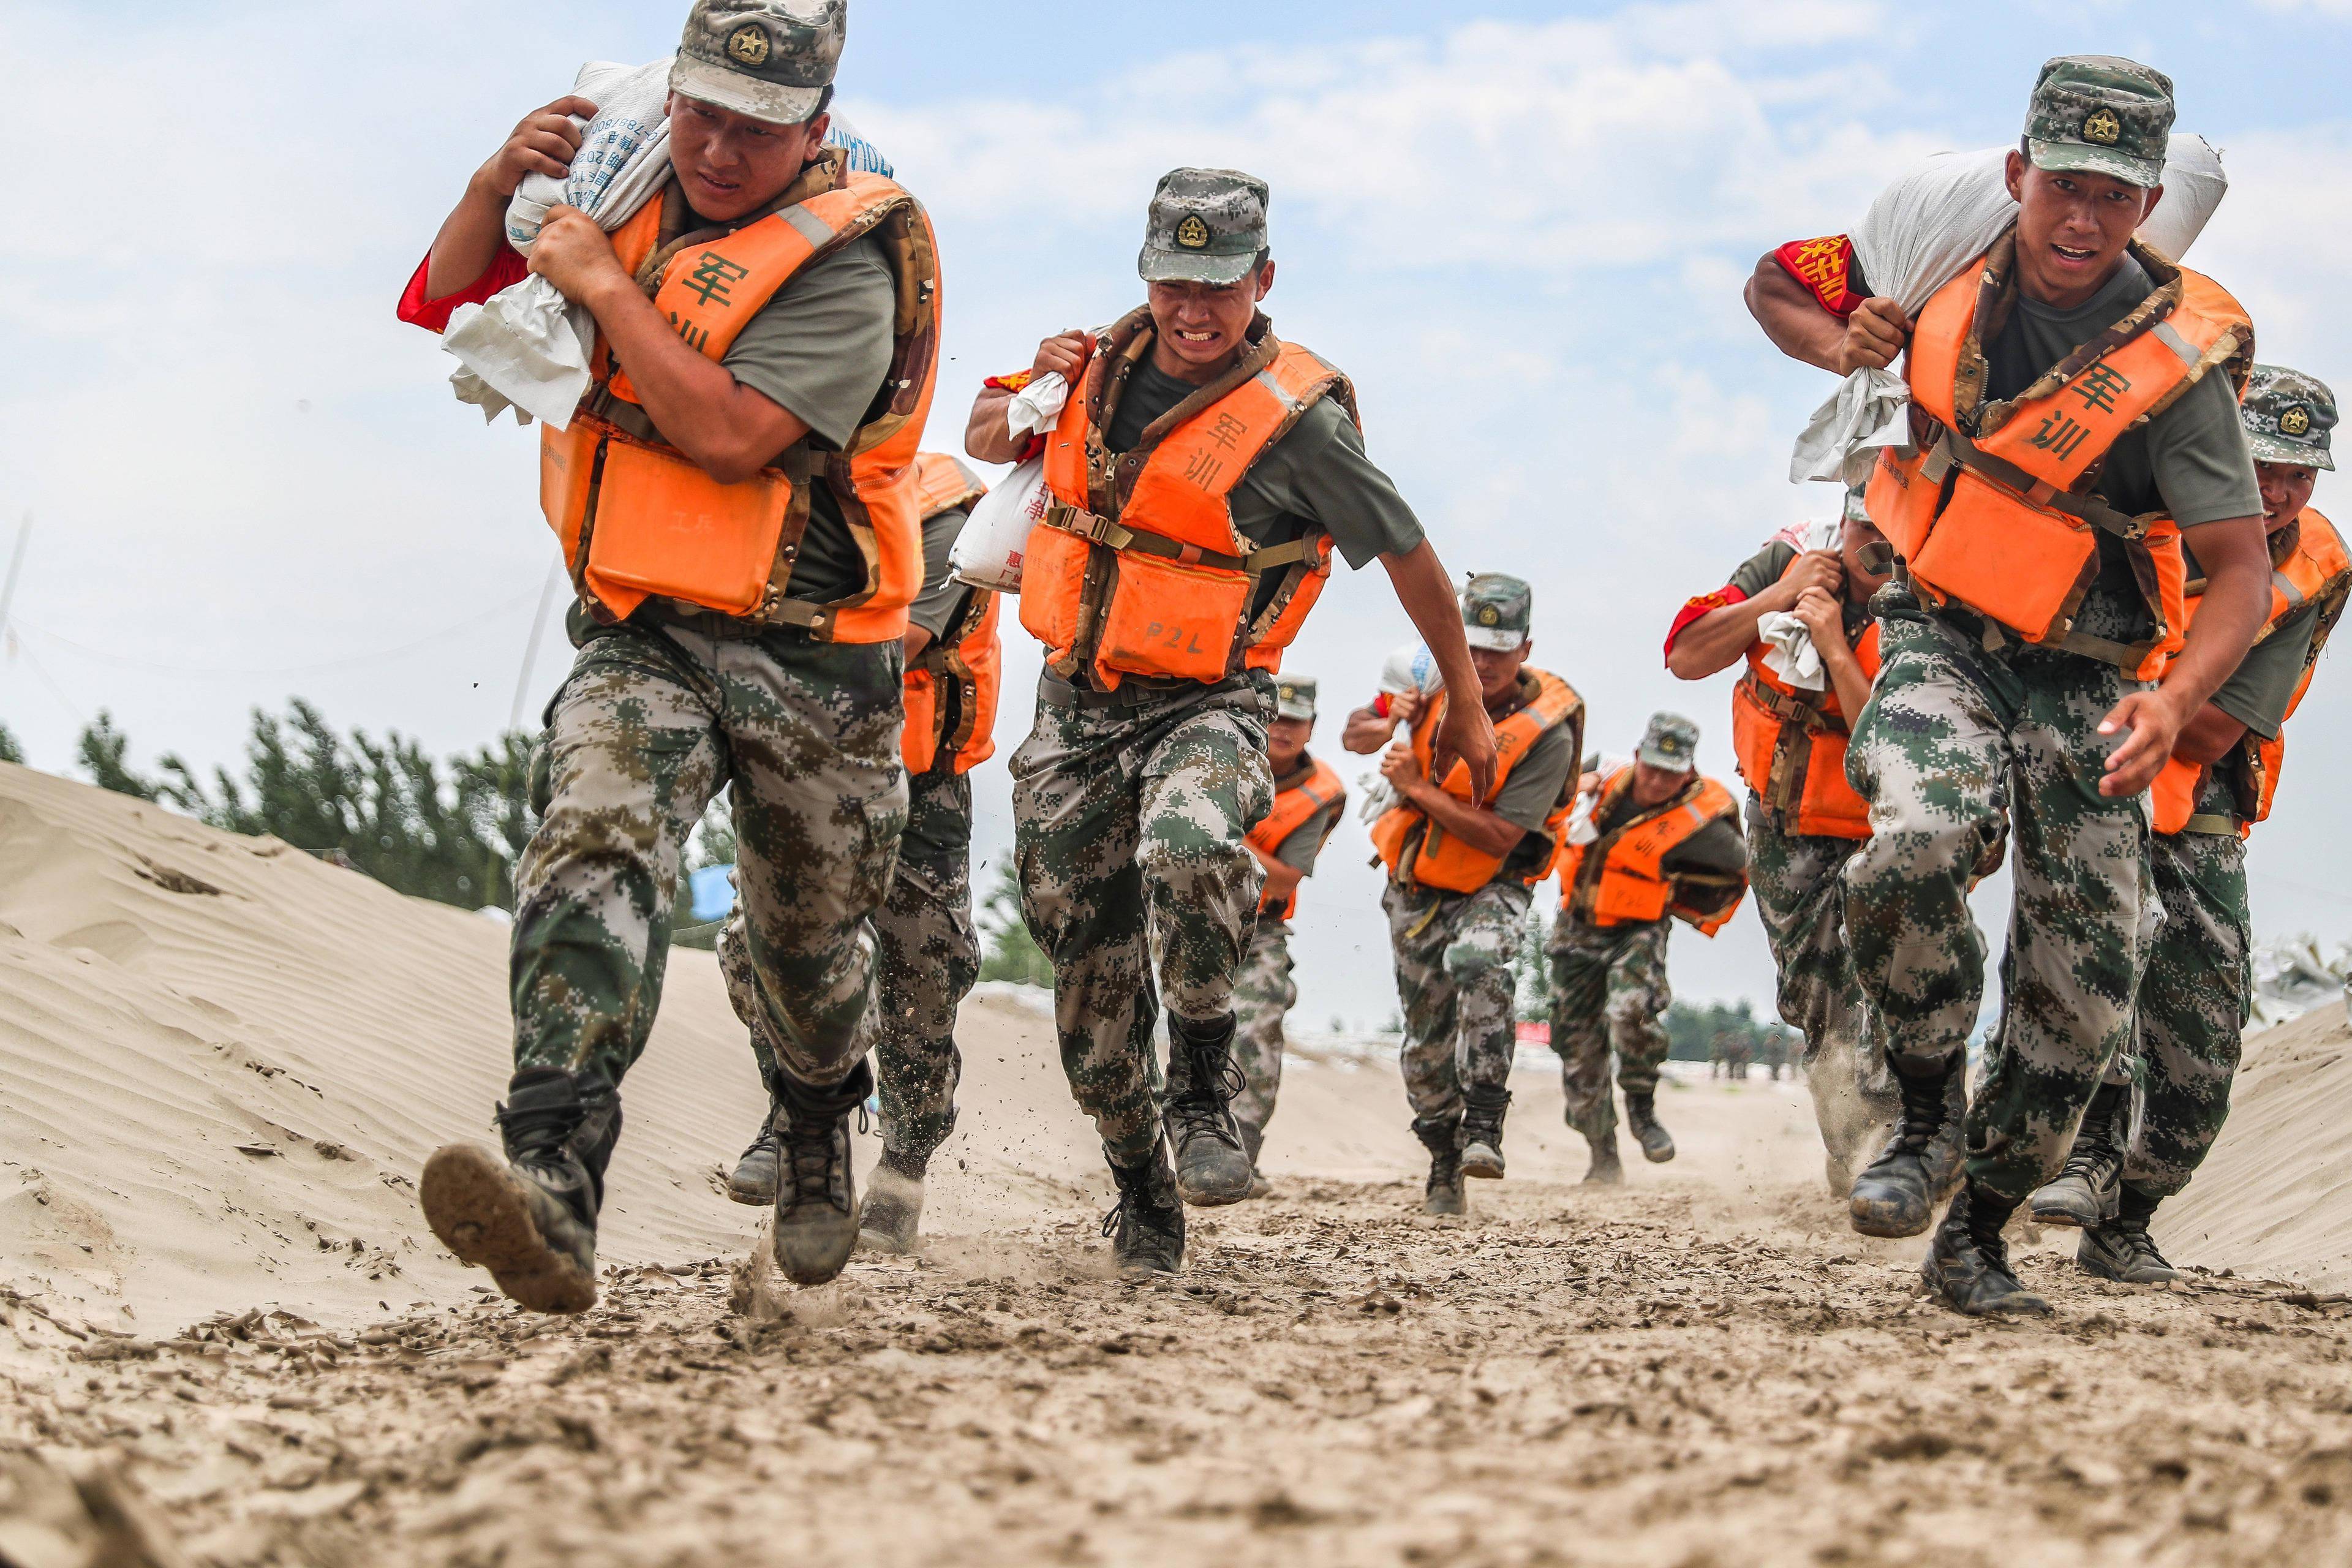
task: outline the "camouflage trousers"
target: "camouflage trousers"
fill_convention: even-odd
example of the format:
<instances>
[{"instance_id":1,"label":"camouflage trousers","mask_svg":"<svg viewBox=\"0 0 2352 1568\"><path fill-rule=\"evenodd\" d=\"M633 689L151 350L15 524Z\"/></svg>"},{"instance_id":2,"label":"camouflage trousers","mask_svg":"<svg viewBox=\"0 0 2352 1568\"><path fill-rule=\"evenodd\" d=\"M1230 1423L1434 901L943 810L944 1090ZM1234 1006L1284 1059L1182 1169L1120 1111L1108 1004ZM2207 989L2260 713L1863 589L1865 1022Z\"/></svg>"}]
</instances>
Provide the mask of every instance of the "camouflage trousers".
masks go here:
<instances>
[{"instance_id":1,"label":"camouflage trousers","mask_svg":"<svg viewBox=\"0 0 2352 1568\"><path fill-rule=\"evenodd\" d=\"M1778 1015L1804 1037L1801 1056L1825 1148L1841 1165L1852 1171L1874 1154L1899 1112L1899 1100L1879 1032L1871 1020L1846 938L1843 868L1860 845L1854 838L1786 833L1780 816L1751 795L1746 808L1750 883L1776 963Z\"/></svg>"},{"instance_id":2,"label":"camouflage trousers","mask_svg":"<svg viewBox=\"0 0 2352 1568\"><path fill-rule=\"evenodd\" d=\"M2251 923L2243 842L2231 835L2185 833L2152 837L2150 854L2154 885L2164 912L2139 988L2133 1048L2113 1063L2106 1081L2140 1088L2140 1110L2124 1178L2156 1196L2172 1196L2185 1188L2223 1128L2252 998Z\"/></svg>"},{"instance_id":3,"label":"camouflage trousers","mask_svg":"<svg viewBox=\"0 0 2352 1568\"><path fill-rule=\"evenodd\" d=\"M1152 1039L1163 987L1169 1010L1188 1020L1211 1023L1232 1012L1234 978L1255 927L1264 873L1244 836L1270 807L1274 789L1265 747L1272 680L1255 674L1205 689L1144 694L1131 705L1074 702L1057 682L1042 687L1033 732L1012 757L1016 868L1025 924L1054 967L1056 1028L1063 1065L1077 1103L1093 1120L1110 1157L1124 1164L1142 1158L1159 1139L1160 1078Z\"/></svg>"},{"instance_id":4,"label":"camouflage trousers","mask_svg":"<svg viewBox=\"0 0 2352 1568\"><path fill-rule=\"evenodd\" d=\"M1389 884L1383 893L1404 1026L1400 1065L1409 1102L1416 1120L1455 1121L1463 1113L1465 1088L1506 1088L1516 1052L1516 975L1511 963L1521 940L1532 892L1524 883L1509 879L1466 894Z\"/></svg>"},{"instance_id":5,"label":"camouflage trousers","mask_svg":"<svg viewBox=\"0 0 2352 1568\"><path fill-rule=\"evenodd\" d=\"M792 632L719 640L688 630L628 625L592 635L550 707L543 748L551 791L541 824L520 860L510 970L516 1065L599 1072L616 1084L644 1049L661 994L684 845L712 796L730 784L740 845L737 879L758 1014L793 1077L814 1087L838 1084L858 1063L874 956L866 921L887 887L908 800L898 755L902 655L897 643L828 646Z\"/></svg>"},{"instance_id":6,"label":"camouflage trousers","mask_svg":"<svg viewBox=\"0 0 2352 1568\"><path fill-rule=\"evenodd\" d=\"M1285 1019L1298 996L1288 946L1289 927L1274 915L1262 915L1233 986L1237 1025L1234 1053L1246 1087L1231 1103L1236 1119L1262 1136L1274 1113L1283 1069Z\"/></svg>"},{"instance_id":7,"label":"camouflage trousers","mask_svg":"<svg viewBox=\"0 0 2352 1568\"><path fill-rule=\"evenodd\" d=\"M875 1057L882 1135L886 1150L917 1164L928 1160L954 1129L961 1057L953 1034L957 1009L979 976L980 949L972 915L969 872L971 797L969 779L943 766L910 778L908 824L887 894L870 920L878 952L866 1035ZM763 1075L772 1081L779 1047L760 1007L740 909L719 939L719 959L734 1009L746 1025Z\"/></svg>"},{"instance_id":8,"label":"camouflage trousers","mask_svg":"<svg viewBox=\"0 0 2352 1568\"><path fill-rule=\"evenodd\" d=\"M1660 1020L1672 1001L1667 972L1669 921L1662 921L1601 928L1561 915L1547 949L1550 967L1551 1043L1561 1062L1566 1124L1594 1142L1612 1139L1618 1121L1610 1082L1612 1054L1617 1087L1627 1094L1654 1093L1671 1043Z\"/></svg>"},{"instance_id":9,"label":"camouflage trousers","mask_svg":"<svg viewBox=\"0 0 2352 1568\"><path fill-rule=\"evenodd\" d=\"M1974 871L2008 824L2015 899L2002 973L2004 1009L1967 1123L1969 1176L1994 1193L2020 1202L2057 1172L2089 1100L2114 1056L2128 1043L2135 994L2157 913L2147 869L2147 833L2138 801L2100 796L2105 755L2116 742L2096 727L2132 685L2116 668L2070 655L2014 646L1992 653L1948 622L1903 608L1908 596L1888 592L1898 609L1882 616L1883 668L1849 743L1848 779L1871 805L1872 835L1846 867L1847 923L1856 971L1895 1059L1940 1064L1962 1054L1982 1001L1986 943L1966 904Z\"/></svg>"}]
</instances>

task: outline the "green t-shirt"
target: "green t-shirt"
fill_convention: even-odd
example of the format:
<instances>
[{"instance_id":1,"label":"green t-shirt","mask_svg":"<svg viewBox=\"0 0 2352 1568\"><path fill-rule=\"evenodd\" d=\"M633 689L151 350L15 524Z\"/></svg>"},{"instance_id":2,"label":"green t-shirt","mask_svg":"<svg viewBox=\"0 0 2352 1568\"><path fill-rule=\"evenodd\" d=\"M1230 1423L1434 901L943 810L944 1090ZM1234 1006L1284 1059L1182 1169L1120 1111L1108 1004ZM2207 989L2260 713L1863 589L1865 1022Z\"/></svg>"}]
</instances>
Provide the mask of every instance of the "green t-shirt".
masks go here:
<instances>
[{"instance_id":1,"label":"green t-shirt","mask_svg":"<svg viewBox=\"0 0 2352 1568\"><path fill-rule=\"evenodd\" d=\"M1338 400L1325 396L1287 431L1262 452L1229 497L1236 532L1259 547L1288 542L1317 528L1328 533L1351 568L1360 569L1381 554L1412 551L1423 541L1423 528L1389 478L1370 461L1355 425ZM1147 356L1131 371L1104 439L1112 451L1130 451L1151 423L1201 389L1159 371ZM1261 591L1270 594L1277 584L1270 579Z\"/></svg>"},{"instance_id":2,"label":"green t-shirt","mask_svg":"<svg viewBox=\"0 0 2352 1568\"><path fill-rule=\"evenodd\" d=\"M972 589L950 575L950 552L970 514L962 508L950 508L925 521L923 527L924 574L923 586L909 608L909 623L929 632L935 640L943 637L963 612Z\"/></svg>"},{"instance_id":3,"label":"green t-shirt","mask_svg":"<svg viewBox=\"0 0 2352 1568\"><path fill-rule=\"evenodd\" d=\"M2125 433L2110 448L2091 490L2127 516L2162 510L2184 527L2262 513L2263 506L2250 450L2230 380L2217 369L2205 375L2161 415ZM2139 262L2126 256L2115 277L2084 305L2062 311L2018 292L2008 320L1986 348L1989 401L2013 398L2055 364L2140 305L2155 285ZM2119 542L2101 531L2102 574L2084 600L2076 627L2093 635L2130 642L2146 635L2150 625Z\"/></svg>"},{"instance_id":4,"label":"green t-shirt","mask_svg":"<svg viewBox=\"0 0 2352 1568\"><path fill-rule=\"evenodd\" d=\"M1273 857L1278 863L1298 870L1302 876L1311 876L1319 853L1338 823L1345 802L1337 799L1318 809L1282 841ZM1301 764L1295 772L1276 779L1276 793L1303 786L1314 776L1311 760L1302 753Z\"/></svg>"}]
</instances>

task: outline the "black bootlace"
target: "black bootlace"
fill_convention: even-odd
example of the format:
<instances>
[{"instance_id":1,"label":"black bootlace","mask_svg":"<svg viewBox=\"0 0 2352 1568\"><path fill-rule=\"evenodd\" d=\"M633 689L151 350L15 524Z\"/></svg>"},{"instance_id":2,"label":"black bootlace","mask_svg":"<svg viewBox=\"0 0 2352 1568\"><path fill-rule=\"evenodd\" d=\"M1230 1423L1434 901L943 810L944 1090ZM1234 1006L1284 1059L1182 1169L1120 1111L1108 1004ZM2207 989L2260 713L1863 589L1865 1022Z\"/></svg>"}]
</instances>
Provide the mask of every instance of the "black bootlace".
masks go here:
<instances>
[{"instance_id":1,"label":"black bootlace","mask_svg":"<svg viewBox=\"0 0 2352 1568\"><path fill-rule=\"evenodd\" d=\"M1185 1045L1191 1061L1191 1081L1185 1090L1171 1099L1168 1109L1183 1135L1209 1134L1238 1151L1242 1144L1224 1115L1231 1100L1246 1089L1246 1079L1226 1050Z\"/></svg>"},{"instance_id":2,"label":"black bootlace","mask_svg":"<svg viewBox=\"0 0 2352 1568\"><path fill-rule=\"evenodd\" d=\"M833 1201L834 1176L843 1154L837 1153L835 1142L835 1119L797 1110L779 1133L781 1163L789 1169L791 1188L795 1200ZM861 1134L867 1129L868 1117L862 1103L857 1111Z\"/></svg>"},{"instance_id":3,"label":"black bootlace","mask_svg":"<svg viewBox=\"0 0 2352 1568\"><path fill-rule=\"evenodd\" d=\"M577 1106L560 1106L516 1110L501 1104L495 1117L511 1157L517 1163L545 1164L561 1163L572 1153L567 1146L583 1117Z\"/></svg>"},{"instance_id":4,"label":"black bootlace","mask_svg":"<svg viewBox=\"0 0 2352 1568\"><path fill-rule=\"evenodd\" d=\"M1136 1224L1159 1235L1172 1235L1171 1227L1153 1223L1150 1216L1155 1209L1166 1205L1155 1203L1151 1192L1151 1174L1149 1171L1130 1176L1114 1165L1114 1176L1119 1199L1101 1221L1100 1233L1106 1238L1113 1237L1123 1221L1131 1219Z\"/></svg>"},{"instance_id":5,"label":"black bootlace","mask_svg":"<svg viewBox=\"0 0 2352 1568\"><path fill-rule=\"evenodd\" d=\"M2112 1227L2123 1239L2128 1251L2168 1269L2172 1268L2155 1245L2147 1219L2125 1216L2113 1221Z\"/></svg>"},{"instance_id":6,"label":"black bootlace","mask_svg":"<svg viewBox=\"0 0 2352 1568\"><path fill-rule=\"evenodd\" d=\"M2062 1169L2062 1176L2078 1177L2095 1189L2105 1186L2120 1173L2124 1153L2114 1135L2113 1121L2104 1121L2095 1124L2087 1118L2081 1127Z\"/></svg>"},{"instance_id":7,"label":"black bootlace","mask_svg":"<svg viewBox=\"0 0 2352 1568\"><path fill-rule=\"evenodd\" d=\"M1902 1107L1902 1121L1894 1139L1896 1145L1914 1154L1923 1152L1943 1122L1947 1094L1947 1075L1918 1079L1899 1072L1895 1073Z\"/></svg>"}]
</instances>

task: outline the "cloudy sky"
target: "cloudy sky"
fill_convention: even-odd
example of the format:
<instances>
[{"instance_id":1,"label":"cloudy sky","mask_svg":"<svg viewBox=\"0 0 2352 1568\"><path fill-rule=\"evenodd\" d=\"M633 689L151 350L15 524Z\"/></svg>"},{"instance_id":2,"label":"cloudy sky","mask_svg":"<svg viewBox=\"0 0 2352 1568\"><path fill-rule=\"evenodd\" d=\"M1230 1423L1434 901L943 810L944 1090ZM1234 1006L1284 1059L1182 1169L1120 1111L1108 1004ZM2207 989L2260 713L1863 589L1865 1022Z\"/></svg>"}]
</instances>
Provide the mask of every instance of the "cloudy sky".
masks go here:
<instances>
[{"instance_id":1,"label":"cloudy sky","mask_svg":"<svg viewBox=\"0 0 2352 1568\"><path fill-rule=\"evenodd\" d=\"M1537 585L1537 658L1585 691L1598 743L1623 748L1655 707L1677 706L1706 726L1704 762L1728 775L1727 680L1685 688L1664 673L1658 646L1675 605L1712 586L1772 531L1832 502L1785 482L1789 442L1827 380L1771 353L1743 312L1738 284L1770 243L1846 227L1885 181L1927 153L2013 140L2035 65L2056 52L2126 53L2177 78L2183 126L2222 146L2234 188L2192 257L2252 308L2264 356L2352 383L2352 332L2324 304L2352 236L2352 122L2340 108L2352 3L1885 5L1860 0L1667 5L1129 3L856 0L840 102L934 211L946 258L947 352L933 444L951 447L979 377L1027 363L1038 337L1130 306L1141 210L1155 175L1175 163L1240 165L1273 183L1276 325L1357 378L1371 453L1395 475L1452 568L1514 570ZM467 176L523 112L563 91L583 59L652 59L673 48L683 0L156 5L101 16L82 4L11 0L0 65L17 95L9 223L0 240L0 541L33 519L0 710L38 766L69 772L76 732L103 708L131 733L137 760L235 761L251 707L306 695L341 723L404 731L443 751L478 743L508 721L553 544L536 515L531 437L455 404L436 342L392 319L396 294ZM2330 807L2352 755L2352 686L2335 659L2296 725L2282 808L2252 853L2259 929L2352 936L2352 825ZM1383 1020L1393 1005L1366 838L1352 821L1334 842L1301 913L1302 1022ZM1336 583L1293 658L1343 707L1408 627L1377 570ZM1677 936L1675 981L1687 996L1769 996L1762 931L1747 913L1715 943ZM1010 836L1002 761L981 774L981 853L996 856ZM1015 629L1002 745L1026 727L1034 652ZM561 676L568 649L551 633L522 695L533 713Z\"/></svg>"}]
</instances>

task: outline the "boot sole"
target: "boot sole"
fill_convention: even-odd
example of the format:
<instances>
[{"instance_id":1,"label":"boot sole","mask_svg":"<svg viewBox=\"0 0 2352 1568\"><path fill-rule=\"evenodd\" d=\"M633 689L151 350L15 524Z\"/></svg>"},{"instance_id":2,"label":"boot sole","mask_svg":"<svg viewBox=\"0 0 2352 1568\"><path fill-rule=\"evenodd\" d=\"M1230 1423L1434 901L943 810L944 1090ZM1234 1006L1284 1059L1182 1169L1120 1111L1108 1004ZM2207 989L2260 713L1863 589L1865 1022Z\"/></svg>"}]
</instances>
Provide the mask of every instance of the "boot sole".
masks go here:
<instances>
[{"instance_id":1,"label":"boot sole","mask_svg":"<svg viewBox=\"0 0 2352 1568\"><path fill-rule=\"evenodd\" d=\"M738 1184L730 1178L727 1189L727 1195L731 1202L749 1206L765 1206L774 1204L777 1191L772 1183L756 1188Z\"/></svg>"},{"instance_id":2,"label":"boot sole","mask_svg":"<svg viewBox=\"0 0 2352 1568\"><path fill-rule=\"evenodd\" d=\"M425 1163L419 1183L419 1202L433 1233L462 1263L486 1268L502 1293L529 1310L554 1313L578 1313L594 1305L597 1291L593 1274L583 1275L575 1257L548 1242L534 1217L531 1193L499 1156L477 1145L453 1145L437 1150Z\"/></svg>"},{"instance_id":3,"label":"boot sole","mask_svg":"<svg viewBox=\"0 0 2352 1568\"><path fill-rule=\"evenodd\" d=\"M1663 1163L1672 1162L1676 1156L1677 1151L1674 1145L1668 1144L1661 1151L1654 1150L1644 1143L1643 1149L1644 1159L1653 1163Z\"/></svg>"},{"instance_id":4,"label":"boot sole","mask_svg":"<svg viewBox=\"0 0 2352 1568\"><path fill-rule=\"evenodd\" d=\"M1180 1180L1178 1185L1180 1198L1186 1205L1197 1207L1224 1206L1241 1202L1252 1195L1252 1184L1245 1182L1236 1188L1207 1188L1194 1185Z\"/></svg>"},{"instance_id":5,"label":"boot sole","mask_svg":"<svg viewBox=\"0 0 2352 1568\"><path fill-rule=\"evenodd\" d=\"M2101 1224L2114 1217L2110 1215L2084 1215L2082 1210L2072 1206L2029 1205L2029 1213L2032 1219L2040 1225L2062 1228L2085 1228Z\"/></svg>"},{"instance_id":6,"label":"boot sole","mask_svg":"<svg viewBox=\"0 0 2352 1568\"><path fill-rule=\"evenodd\" d=\"M1849 1197L1849 1211L1852 1228L1859 1234L1876 1237L1895 1239L1913 1237L1926 1233L1934 1221L1933 1206L1923 1204L1915 1211L1891 1204Z\"/></svg>"},{"instance_id":7,"label":"boot sole","mask_svg":"<svg viewBox=\"0 0 2352 1568\"><path fill-rule=\"evenodd\" d=\"M2054 1310L2048 1301L2030 1292L2021 1291L1979 1306L1972 1306L1958 1300L1948 1289L1931 1254L1921 1267L1921 1279L1927 1290L1939 1303L1960 1315L1990 1319L2054 1316Z\"/></svg>"},{"instance_id":8,"label":"boot sole","mask_svg":"<svg viewBox=\"0 0 2352 1568\"><path fill-rule=\"evenodd\" d=\"M827 1206L824 1215L814 1223L795 1226L782 1214L777 1215L772 1245L777 1266L793 1283L805 1287L825 1284L838 1277L856 1250L861 1235L855 1212L844 1215Z\"/></svg>"},{"instance_id":9,"label":"boot sole","mask_svg":"<svg viewBox=\"0 0 2352 1568\"><path fill-rule=\"evenodd\" d=\"M1464 1151L1461 1156L1459 1169L1465 1178L1486 1180L1501 1180L1506 1174L1505 1162L1498 1152L1482 1150L1475 1144L1472 1149Z\"/></svg>"},{"instance_id":10,"label":"boot sole","mask_svg":"<svg viewBox=\"0 0 2352 1568\"><path fill-rule=\"evenodd\" d=\"M912 1237L903 1239L889 1233L861 1227L857 1236L856 1248L858 1252L903 1256L911 1255L917 1249Z\"/></svg>"}]
</instances>

